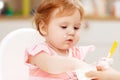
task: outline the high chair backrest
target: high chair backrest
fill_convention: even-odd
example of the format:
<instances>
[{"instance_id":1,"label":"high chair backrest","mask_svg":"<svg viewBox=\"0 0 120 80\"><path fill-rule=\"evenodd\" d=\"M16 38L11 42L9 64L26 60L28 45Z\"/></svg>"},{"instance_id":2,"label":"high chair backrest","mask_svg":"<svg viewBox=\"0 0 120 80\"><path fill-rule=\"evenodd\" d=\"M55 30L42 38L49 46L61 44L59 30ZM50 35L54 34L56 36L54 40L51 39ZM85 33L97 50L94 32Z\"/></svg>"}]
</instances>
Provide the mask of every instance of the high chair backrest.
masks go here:
<instances>
[{"instance_id":1,"label":"high chair backrest","mask_svg":"<svg viewBox=\"0 0 120 80\"><path fill-rule=\"evenodd\" d=\"M28 80L28 68L25 64L24 60L24 56L25 54L24 53L26 48L28 48L42 41L44 41L44 40L39 34L39 32L32 28L22 28L11 32L7 35L5 37L1 42L0 45L0 80Z\"/></svg>"}]
</instances>

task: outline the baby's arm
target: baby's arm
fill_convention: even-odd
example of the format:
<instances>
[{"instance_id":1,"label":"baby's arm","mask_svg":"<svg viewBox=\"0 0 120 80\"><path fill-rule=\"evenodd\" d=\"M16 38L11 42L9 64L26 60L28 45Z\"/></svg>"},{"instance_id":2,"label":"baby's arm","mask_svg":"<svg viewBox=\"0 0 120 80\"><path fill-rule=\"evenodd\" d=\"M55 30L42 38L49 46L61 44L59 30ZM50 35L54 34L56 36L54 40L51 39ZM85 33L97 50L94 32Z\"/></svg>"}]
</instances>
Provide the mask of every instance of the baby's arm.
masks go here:
<instances>
[{"instance_id":1,"label":"baby's arm","mask_svg":"<svg viewBox=\"0 0 120 80\"><path fill-rule=\"evenodd\" d=\"M40 52L42 53L39 53L36 55L32 57L31 56L30 63L37 66L41 69L49 73L56 74L63 73L64 72L73 71L77 69L83 69L88 67L89 65L86 63L78 59L70 57L66 57L56 56L51 56L44 52Z\"/></svg>"}]
</instances>

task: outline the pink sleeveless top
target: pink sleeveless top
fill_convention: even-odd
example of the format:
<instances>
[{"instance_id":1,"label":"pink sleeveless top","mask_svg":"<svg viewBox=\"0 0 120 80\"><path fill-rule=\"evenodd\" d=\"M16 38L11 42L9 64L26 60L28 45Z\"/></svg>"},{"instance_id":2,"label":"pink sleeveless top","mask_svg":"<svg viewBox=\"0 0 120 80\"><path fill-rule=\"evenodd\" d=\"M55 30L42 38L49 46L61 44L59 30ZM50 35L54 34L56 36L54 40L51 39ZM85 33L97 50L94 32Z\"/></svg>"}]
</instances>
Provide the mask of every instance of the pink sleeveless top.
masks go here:
<instances>
[{"instance_id":1,"label":"pink sleeveless top","mask_svg":"<svg viewBox=\"0 0 120 80\"><path fill-rule=\"evenodd\" d=\"M29 80L76 80L76 78L77 78L73 72L67 72L59 74L51 74L46 72L42 70L36 66L29 63L28 61L31 55L32 56L33 56L42 51L44 51L48 53L48 54L52 56L56 55L55 51L53 51L49 46L48 47L46 43L41 43L39 44L38 44L31 48L26 50L25 55L25 63L28 65L29 69ZM92 45L88 46L74 47L69 49L69 56L67 57L73 57L77 58L81 60L84 60L85 56L88 51L92 51L94 50L94 46Z\"/></svg>"}]
</instances>

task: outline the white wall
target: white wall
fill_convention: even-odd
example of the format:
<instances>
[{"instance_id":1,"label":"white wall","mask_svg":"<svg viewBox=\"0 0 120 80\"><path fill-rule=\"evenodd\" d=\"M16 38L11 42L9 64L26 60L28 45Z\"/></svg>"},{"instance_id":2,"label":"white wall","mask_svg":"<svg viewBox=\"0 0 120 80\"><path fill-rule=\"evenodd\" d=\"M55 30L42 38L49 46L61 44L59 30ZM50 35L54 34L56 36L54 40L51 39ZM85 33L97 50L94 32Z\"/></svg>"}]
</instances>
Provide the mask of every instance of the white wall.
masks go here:
<instances>
[{"instance_id":1,"label":"white wall","mask_svg":"<svg viewBox=\"0 0 120 80\"><path fill-rule=\"evenodd\" d=\"M3 38L10 32L16 29L20 28L29 27L33 27L33 20L31 19L11 19L5 20L7 19L3 20L0 20L0 40L2 40L2 38Z\"/></svg>"},{"instance_id":2,"label":"white wall","mask_svg":"<svg viewBox=\"0 0 120 80\"><path fill-rule=\"evenodd\" d=\"M96 46L96 48L95 52L88 54L87 53L86 60L86 61L93 64L93 63L97 62L98 59L102 57L107 56L108 53L114 40L118 40L120 44L120 21L94 21L90 20L88 24L89 24L89 28L87 29L83 29L81 30L80 39L81 37L79 44L82 45L87 45L92 44ZM32 20L30 19L22 20L22 19L20 20L0 20L0 40L2 40L2 39L6 34L7 36L7 33L19 28L26 27L31 27L35 28L32 26L34 26ZM114 60L113 67L115 67L115 68L120 70L120 47L118 46L117 50L116 50L114 55L113 56Z\"/></svg>"}]
</instances>

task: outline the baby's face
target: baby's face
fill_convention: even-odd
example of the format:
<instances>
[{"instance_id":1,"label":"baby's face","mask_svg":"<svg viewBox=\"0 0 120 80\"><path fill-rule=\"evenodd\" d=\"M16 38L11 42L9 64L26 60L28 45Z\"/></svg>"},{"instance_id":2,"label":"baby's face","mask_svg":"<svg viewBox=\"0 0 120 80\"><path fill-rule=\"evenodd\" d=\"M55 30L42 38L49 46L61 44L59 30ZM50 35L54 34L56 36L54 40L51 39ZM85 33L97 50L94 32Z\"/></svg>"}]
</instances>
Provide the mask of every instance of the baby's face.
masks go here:
<instances>
[{"instance_id":1,"label":"baby's face","mask_svg":"<svg viewBox=\"0 0 120 80\"><path fill-rule=\"evenodd\" d=\"M79 41L80 33L80 29L81 23L80 14L78 10L77 10L70 16L55 17L54 15L53 15L49 23L47 31L46 39L47 43L53 47L57 48L58 49L64 49L64 50L69 48L73 46Z\"/></svg>"}]
</instances>

